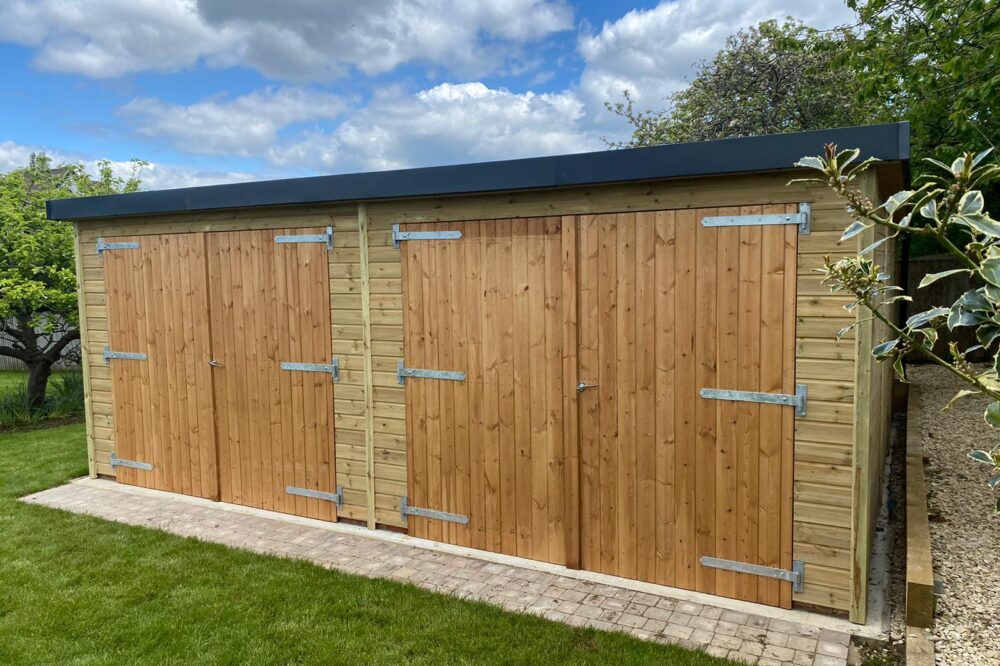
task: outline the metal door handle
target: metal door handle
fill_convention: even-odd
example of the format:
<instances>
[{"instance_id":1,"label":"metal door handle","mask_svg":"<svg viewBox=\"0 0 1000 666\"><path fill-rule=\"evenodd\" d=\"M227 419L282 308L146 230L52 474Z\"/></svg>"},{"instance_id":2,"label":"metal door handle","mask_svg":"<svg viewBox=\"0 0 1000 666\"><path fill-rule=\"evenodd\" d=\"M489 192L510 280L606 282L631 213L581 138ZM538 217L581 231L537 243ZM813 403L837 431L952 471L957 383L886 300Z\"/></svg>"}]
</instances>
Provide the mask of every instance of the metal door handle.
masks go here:
<instances>
[{"instance_id":1,"label":"metal door handle","mask_svg":"<svg viewBox=\"0 0 1000 666\"><path fill-rule=\"evenodd\" d=\"M208 364L212 367L223 367L223 364L213 359L208 361Z\"/></svg>"},{"instance_id":2,"label":"metal door handle","mask_svg":"<svg viewBox=\"0 0 1000 666\"><path fill-rule=\"evenodd\" d=\"M581 393L589 388L594 388L598 386L597 384L587 384L581 381L577 386L577 391Z\"/></svg>"}]
</instances>

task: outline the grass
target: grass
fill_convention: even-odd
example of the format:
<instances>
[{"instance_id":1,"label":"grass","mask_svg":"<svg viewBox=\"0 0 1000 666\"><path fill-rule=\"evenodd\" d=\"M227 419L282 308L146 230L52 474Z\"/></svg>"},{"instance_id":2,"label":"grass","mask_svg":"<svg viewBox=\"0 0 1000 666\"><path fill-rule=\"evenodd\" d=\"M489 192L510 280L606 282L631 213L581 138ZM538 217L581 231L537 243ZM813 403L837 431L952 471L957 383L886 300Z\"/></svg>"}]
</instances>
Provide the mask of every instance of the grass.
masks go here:
<instances>
[{"instance_id":1,"label":"grass","mask_svg":"<svg viewBox=\"0 0 1000 666\"><path fill-rule=\"evenodd\" d=\"M87 473L83 424L0 435L0 661L5 664L423 664L595 664L662 663L704 666L730 664L701 653L639 641L625 635L576 628L428 592L412 586L351 576L300 562L242 552L157 531L113 523L18 502L16 498Z\"/></svg>"}]
</instances>

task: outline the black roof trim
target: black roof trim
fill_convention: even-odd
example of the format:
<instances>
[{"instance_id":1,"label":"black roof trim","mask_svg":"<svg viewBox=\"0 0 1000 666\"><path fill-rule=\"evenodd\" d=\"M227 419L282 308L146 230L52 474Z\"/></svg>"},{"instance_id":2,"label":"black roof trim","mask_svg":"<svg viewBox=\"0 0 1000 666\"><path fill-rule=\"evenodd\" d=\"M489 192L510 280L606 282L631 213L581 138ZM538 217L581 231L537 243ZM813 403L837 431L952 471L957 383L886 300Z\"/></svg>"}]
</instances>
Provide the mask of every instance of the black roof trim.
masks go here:
<instances>
[{"instance_id":1,"label":"black roof trim","mask_svg":"<svg viewBox=\"0 0 1000 666\"><path fill-rule=\"evenodd\" d=\"M841 148L860 147L863 157L875 157L885 161L909 161L909 123L896 123L628 149L458 165L229 184L48 201L47 211L49 219L78 220L121 216L217 210L265 206L296 205L548 188L786 169L803 156L821 154L825 143L837 143Z\"/></svg>"}]
</instances>

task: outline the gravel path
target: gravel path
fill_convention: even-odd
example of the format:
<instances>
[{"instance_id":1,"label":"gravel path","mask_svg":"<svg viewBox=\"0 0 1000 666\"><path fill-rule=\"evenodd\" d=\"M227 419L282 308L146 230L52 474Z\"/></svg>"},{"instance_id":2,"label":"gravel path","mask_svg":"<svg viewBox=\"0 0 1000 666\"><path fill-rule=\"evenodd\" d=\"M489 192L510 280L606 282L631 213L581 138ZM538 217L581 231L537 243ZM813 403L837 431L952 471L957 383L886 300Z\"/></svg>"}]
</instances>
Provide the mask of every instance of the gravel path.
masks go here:
<instances>
[{"instance_id":1,"label":"gravel path","mask_svg":"<svg viewBox=\"0 0 1000 666\"><path fill-rule=\"evenodd\" d=\"M967 458L967 452L974 448L990 449L989 442L1000 441L1000 434L985 425L982 416L986 401L975 397L963 399L946 412L940 410L962 385L943 369L931 366L910 367L910 379L920 387L921 431L925 457L929 459L927 470L933 558L936 577L944 583L944 595L939 599L934 638L938 665L1000 665L1000 517L993 515L995 496L985 484L988 468Z\"/></svg>"}]
</instances>

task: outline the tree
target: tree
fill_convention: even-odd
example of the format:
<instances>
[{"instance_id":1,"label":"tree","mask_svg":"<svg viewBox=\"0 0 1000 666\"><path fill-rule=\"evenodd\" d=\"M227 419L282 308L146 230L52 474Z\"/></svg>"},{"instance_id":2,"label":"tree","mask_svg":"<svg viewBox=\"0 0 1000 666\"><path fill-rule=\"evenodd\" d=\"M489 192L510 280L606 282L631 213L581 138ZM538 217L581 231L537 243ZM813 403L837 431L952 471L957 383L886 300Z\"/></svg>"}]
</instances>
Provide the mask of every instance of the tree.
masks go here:
<instances>
[{"instance_id":1,"label":"tree","mask_svg":"<svg viewBox=\"0 0 1000 666\"><path fill-rule=\"evenodd\" d=\"M79 164L53 166L46 155L32 155L27 166L0 175L0 331L6 339L0 341L0 355L22 360L28 366L27 398L29 407L38 408L43 404L47 385L53 366L79 337L73 233L71 223L47 220L45 202L49 199L136 191L140 183L139 176L144 163L134 160L129 178L115 176L109 161L99 162L97 178L91 178Z\"/></svg>"},{"instance_id":2,"label":"tree","mask_svg":"<svg viewBox=\"0 0 1000 666\"><path fill-rule=\"evenodd\" d=\"M738 32L727 40L725 47L709 62L701 62L691 86L668 97L668 109L661 111L637 111L630 91L623 91L624 101L605 104L609 110L625 119L634 129L628 142L607 142L614 147L629 147L777 133L863 124L873 116L859 104L858 85L850 64L838 56L856 40L847 28L821 32L789 19L782 24L772 20Z\"/></svg>"},{"instance_id":3,"label":"tree","mask_svg":"<svg viewBox=\"0 0 1000 666\"><path fill-rule=\"evenodd\" d=\"M856 74L861 103L876 109L882 121L909 120L912 126L912 151L917 158L932 157L940 160L985 145L995 146L1000 140L1000 3L995 0L848 0L848 5L858 13L861 36L844 58ZM928 163L919 162L914 165L920 170Z\"/></svg>"},{"instance_id":4,"label":"tree","mask_svg":"<svg viewBox=\"0 0 1000 666\"><path fill-rule=\"evenodd\" d=\"M868 315L842 330L841 335L862 322L877 319L892 333L889 339L881 340L871 351L877 360L891 363L899 379L906 381L903 359L915 353L950 371L967 385L949 403L970 395L983 395L991 399L983 417L988 425L1000 430L1000 223L988 214L982 189L1000 176L999 164L983 164L990 150L977 154L967 153L948 164L929 157L926 162L936 170L922 177L923 184L916 189L898 192L876 207L854 184L858 176L872 165L874 158L858 163L859 149L838 152L836 146L828 145L824 156L804 157L796 165L817 170L823 177L792 181L826 184L845 200L854 220L844 231L840 240L849 240L873 226L885 227L887 233L855 256L832 261L827 255L823 269L824 281L835 291L850 294L854 299L851 310L859 308ZM973 278L977 283L951 304L910 315L903 324L892 321L883 310L887 304L912 300L899 286L890 284L891 276L867 256L892 237L931 237L958 260L960 268L924 276L919 289L944 279ZM948 354L935 354L934 346L944 329L950 331L960 327L973 327L978 344L962 350L955 341L948 344ZM972 451L968 456L993 468L988 484L992 489L1000 489L1000 445ZM971 351L982 348L993 358L987 370L981 370L966 360ZM961 242L952 242L953 235L961 236ZM1000 498L995 507L1000 514Z\"/></svg>"}]
</instances>

